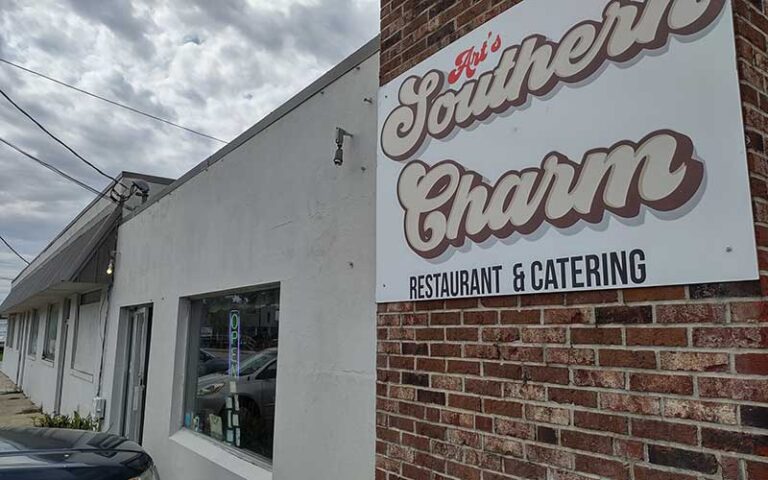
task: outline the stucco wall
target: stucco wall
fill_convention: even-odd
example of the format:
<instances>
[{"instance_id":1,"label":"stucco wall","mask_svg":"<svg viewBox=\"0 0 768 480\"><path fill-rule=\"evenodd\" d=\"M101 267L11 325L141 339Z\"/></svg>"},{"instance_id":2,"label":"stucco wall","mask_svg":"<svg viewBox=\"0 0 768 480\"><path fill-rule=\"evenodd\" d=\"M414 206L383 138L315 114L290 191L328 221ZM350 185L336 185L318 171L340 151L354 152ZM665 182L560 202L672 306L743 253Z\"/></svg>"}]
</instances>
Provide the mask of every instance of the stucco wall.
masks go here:
<instances>
[{"instance_id":1,"label":"stucco wall","mask_svg":"<svg viewBox=\"0 0 768 480\"><path fill-rule=\"evenodd\" d=\"M274 479L363 479L372 475L374 458L374 372L375 354L374 257L376 92L378 84L378 56L373 56L208 168L120 227L113 294L110 302L108 348L104 384L111 409L108 421L113 432L119 426L119 382L115 378L115 354L120 338L118 327L121 307L151 303L154 307L144 435L144 445L154 457L163 479L209 478L226 479L273 477L268 472L230 454L206 439L177 429L181 426L187 317L180 299L196 294L279 282L281 291L274 472ZM333 166L334 134L338 125L355 135L346 141L344 166Z\"/></svg>"}]
</instances>

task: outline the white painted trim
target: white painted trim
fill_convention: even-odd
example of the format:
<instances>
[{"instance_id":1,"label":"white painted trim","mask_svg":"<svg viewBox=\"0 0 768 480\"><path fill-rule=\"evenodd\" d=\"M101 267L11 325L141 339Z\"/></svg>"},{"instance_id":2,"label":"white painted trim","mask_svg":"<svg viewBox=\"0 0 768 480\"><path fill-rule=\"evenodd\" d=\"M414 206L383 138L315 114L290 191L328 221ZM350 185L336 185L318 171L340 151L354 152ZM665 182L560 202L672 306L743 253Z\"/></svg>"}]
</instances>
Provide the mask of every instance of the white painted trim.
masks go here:
<instances>
[{"instance_id":1,"label":"white painted trim","mask_svg":"<svg viewBox=\"0 0 768 480\"><path fill-rule=\"evenodd\" d=\"M234 453L229 449L214 440L186 429L181 429L169 438L170 440L187 449L207 459L220 467L225 469L234 474L249 480L272 480L273 476L271 470L265 465L258 463L258 459L253 458L253 461L249 461Z\"/></svg>"}]
</instances>

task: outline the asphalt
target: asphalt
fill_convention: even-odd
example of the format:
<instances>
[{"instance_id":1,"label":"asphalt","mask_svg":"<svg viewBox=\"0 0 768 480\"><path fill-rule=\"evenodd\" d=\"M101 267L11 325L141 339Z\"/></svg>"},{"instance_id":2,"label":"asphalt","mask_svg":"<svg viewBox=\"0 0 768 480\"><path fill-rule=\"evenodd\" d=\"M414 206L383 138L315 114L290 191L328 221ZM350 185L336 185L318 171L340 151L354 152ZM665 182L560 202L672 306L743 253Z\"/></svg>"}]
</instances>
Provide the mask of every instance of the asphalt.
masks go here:
<instances>
[{"instance_id":1,"label":"asphalt","mask_svg":"<svg viewBox=\"0 0 768 480\"><path fill-rule=\"evenodd\" d=\"M0 372L0 427L10 427L33 426L33 419L40 414L40 408L27 398L6 375Z\"/></svg>"}]
</instances>

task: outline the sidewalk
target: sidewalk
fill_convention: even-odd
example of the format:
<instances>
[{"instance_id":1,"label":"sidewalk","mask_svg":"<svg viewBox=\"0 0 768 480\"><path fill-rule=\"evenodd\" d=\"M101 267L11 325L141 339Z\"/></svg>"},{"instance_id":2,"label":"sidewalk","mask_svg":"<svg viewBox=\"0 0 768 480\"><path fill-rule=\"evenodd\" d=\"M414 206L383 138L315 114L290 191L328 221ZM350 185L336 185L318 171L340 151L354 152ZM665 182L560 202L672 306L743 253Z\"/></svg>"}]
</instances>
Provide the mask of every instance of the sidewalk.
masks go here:
<instances>
[{"instance_id":1,"label":"sidewalk","mask_svg":"<svg viewBox=\"0 0 768 480\"><path fill-rule=\"evenodd\" d=\"M40 408L35 405L20 392L12 381L5 375L0 372L0 427L14 427L33 426L33 419L40 413Z\"/></svg>"}]
</instances>

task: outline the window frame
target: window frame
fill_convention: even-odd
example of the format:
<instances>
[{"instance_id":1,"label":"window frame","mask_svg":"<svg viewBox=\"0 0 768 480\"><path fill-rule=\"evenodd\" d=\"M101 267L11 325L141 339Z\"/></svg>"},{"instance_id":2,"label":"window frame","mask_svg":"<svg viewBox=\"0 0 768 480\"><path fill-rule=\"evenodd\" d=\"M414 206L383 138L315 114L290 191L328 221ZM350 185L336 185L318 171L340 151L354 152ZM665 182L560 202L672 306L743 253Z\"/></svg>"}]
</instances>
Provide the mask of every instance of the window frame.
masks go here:
<instances>
[{"instance_id":1,"label":"window frame","mask_svg":"<svg viewBox=\"0 0 768 480\"><path fill-rule=\"evenodd\" d=\"M78 335L80 327L81 311L81 306L96 303L101 304L103 297L103 289L98 289L78 295L75 302L75 312L72 330L72 342L69 367L73 375L92 382L94 373L82 370L76 367L77 355L77 347ZM98 292L98 300L89 300L94 297ZM97 322L101 322L100 314Z\"/></svg>"},{"instance_id":2,"label":"window frame","mask_svg":"<svg viewBox=\"0 0 768 480\"><path fill-rule=\"evenodd\" d=\"M59 333L59 323L62 311L61 303L53 303L48 305L47 316L45 324L45 332L43 344L42 359L52 362L55 362L57 345ZM52 339L50 335L51 324L55 325L55 335ZM52 314L54 309L56 309L55 319ZM51 345L53 348L53 352L50 351Z\"/></svg>"},{"instance_id":3,"label":"window frame","mask_svg":"<svg viewBox=\"0 0 768 480\"><path fill-rule=\"evenodd\" d=\"M11 314L8 318L8 325L6 335L5 348L14 348L15 343L14 342L15 328L16 324L17 314Z\"/></svg>"},{"instance_id":4,"label":"window frame","mask_svg":"<svg viewBox=\"0 0 768 480\"><path fill-rule=\"evenodd\" d=\"M29 337L28 339L26 355L34 359L38 357L37 345L39 337L40 322L39 321L40 317L38 308L31 311L29 326Z\"/></svg>"},{"instance_id":5,"label":"window frame","mask_svg":"<svg viewBox=\"0 0 768 480\"><path fill-rule=\"evenodd\" d=\"M277 290L277 297L278 313L282 304L282 287L280 282L273 282L253 286L229 289L183 297L179 300L188 304L186 319L187 339L182 345L187 349L184 353L185 365L184 380L182 389L181 416L179 420L178 430L184 430L204 439L231 454L254 465L271 471L273 467L274 453L272 459L247 449L229 444L225 441L219 440L186 426L184 418L189 407L195 404L197 391L199 354L194 353L200 351L200 316L196 314L195 304L202 300L238 294L252 294L272 290ZM277 365L277 358L266 364L265 368L272 364Z\"/></svg>"}]
</instances>

